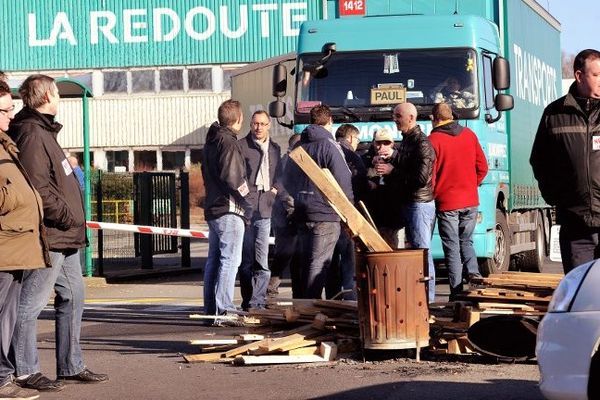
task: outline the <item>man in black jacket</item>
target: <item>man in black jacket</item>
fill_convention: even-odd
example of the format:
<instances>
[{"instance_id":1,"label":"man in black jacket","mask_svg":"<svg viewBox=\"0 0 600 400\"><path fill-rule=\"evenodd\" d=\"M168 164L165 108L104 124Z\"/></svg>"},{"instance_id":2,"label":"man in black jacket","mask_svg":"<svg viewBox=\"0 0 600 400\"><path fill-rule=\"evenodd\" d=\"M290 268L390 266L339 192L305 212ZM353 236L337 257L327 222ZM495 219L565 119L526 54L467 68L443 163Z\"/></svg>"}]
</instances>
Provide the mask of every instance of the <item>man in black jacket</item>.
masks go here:
<instances>
[{"instance_id":1,"label":"man in black jacket","mask_svg":"<svg viewBox=\"0 0 600 400\"><path fill-rule=\"evenodd\" d=\"M435 301L435 271L430 246L435 220L435 207L432 182L435 153L433 148L427 137L421 130L417 122L417 109L412 103L401 103L394 108L393 118L398 130L402 132L403 139L400 144L397 158L392 172L398 180L400 191L401 214L405 227L406 240L412 248L428 249L428 268L429 272L428 297L429 302ZM390 173L389 163L376 166L382 174Z\"/></svg>"},{"instance_id":2,"label":"man in black jacket","mask_svg":"<svg viewBox=\"0 0 600 400\"><path fill-rule=\"evenodd\" d=\"M250 195L248 197L254 210L250 223L245 230L241 265L239 270L243 309L265 307L267 291L271 274L268 263L269 240L271 225L271 214L274 201L280 187L276 173L281 156L281 151L278 144L270 140L269 133L271 121L269 116L264 110L258 110L252 116L249 134L239 141L245 161L246 170Z\"/></svg>"},{"instance_id":3,"label":"man in black jacket","mask_svg":"<svg viewBox=\"0 0 600 400\"><path fill-rule=\"evenodd\" d=\"M54 120L58 110L59 92L53 78L43 75L32 75L25 80L19 90L24 106L11 123L9 133L20 150L20 159L32 182L42 198L45 224L52 268L25 271L17 318L17 322L11 346L14 354L17 379L16 383L23 387L36 389L40 391L55 391L63 389L63 380L91 383L108 381L107 375L94 373L85 367L79 342L84 301L85 295L78 250L86 246L85 222L82 195L77 179L62 149L57 141L57 135L63 126ZM53 287L56 295L54 300L56 329L56 360L58 381L53 381L41 374L37 352L36 333L36 320L47 303Z\"/></svg>"},{"instance_id":4,"label":"man in black jacket","mask_svg":"<svg viewBox=\"0 0 600 400\"><path fill-rule=\"evenodd\" d=\"M252 215L252 208L247 200L249 190L243 156L237 137L243 121L240 103L234 100L227 100L220 105L218 111L218 122L213 123L208 131L203 153L202 173L206 190L205 208L204 212L209 228L209 248L204 273L204 309L206 314L220 315L236 311L233 300L237 270L241 262L243 239L245 223ZM216 324L222 323L217 319Z\"/></svg>"},{"instance_id":5,"label":"man in black jacket","mask_svg":"<svg viewBox=\"0 0 600 400\"><path fill-rule=\"evenodd\" d=\"M300 251L303 297L307 298L320 299L326 282L328 270L330 265L334 248L340 233L340 218L304 172L294 163L289 163L286 169L285 186L294 198L295 209L294 213L299 227L299 247ZM328 168L348 198L352 203L353 197L351 182L351 174L340 148L334 140L331 130L333 124L330 109L324 105L313 107L310 112L310 125L301 133L301 146L321 168Z\"/></svg>"},{"instance_id":6,"label":"man in black jacket","mask_svg":"<svg viewBox=\"0 0 600 400\"><path fill-rule=\"evenodd\" d=\"M530 161L542 195L548 204L556 206L557 222L561 225L560 236L560 243L563 266L565 274L577 266L600 257L600 88L600 51L588 49L580 52L574 60L574 71L575 81L571 86L567 95L560 98L547 106L543 113L533 145Z\"/></svg>"}]
</instances>

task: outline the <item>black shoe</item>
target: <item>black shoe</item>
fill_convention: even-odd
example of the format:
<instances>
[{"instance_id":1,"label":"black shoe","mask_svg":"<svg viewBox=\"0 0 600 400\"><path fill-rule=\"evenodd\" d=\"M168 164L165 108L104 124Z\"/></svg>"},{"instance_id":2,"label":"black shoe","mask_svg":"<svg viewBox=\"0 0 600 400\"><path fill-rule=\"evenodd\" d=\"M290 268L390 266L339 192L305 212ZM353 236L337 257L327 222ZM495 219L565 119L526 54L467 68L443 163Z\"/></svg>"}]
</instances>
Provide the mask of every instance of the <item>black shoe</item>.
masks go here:
<instances>
[{"instance_id":1,"label":"black shoe","mask_svg":"<svg viewBox=\"0 0 600 400\"><path fill-rule=\"evenodd\" d=\"M69 376L59 376L58 379L60 380L67 381L75 383L99 383L108 381L108 375L104 374L100 374L94 373L86 368L79 373L75 375Z\"/></svg>"},{"instance_id":2,"label":"black shoe","mask_svg":"<svg viewBox=\"0 0 600 400\"><path fill-rule=\"evenodd\" d=\"M64 384L61 382L49 379L40 372L30 375L26 378L22 379L16 379L15 383L22 388L33 389L42 392L56 392L60 391L64 388Z\"/></svg>"}]
</instances>

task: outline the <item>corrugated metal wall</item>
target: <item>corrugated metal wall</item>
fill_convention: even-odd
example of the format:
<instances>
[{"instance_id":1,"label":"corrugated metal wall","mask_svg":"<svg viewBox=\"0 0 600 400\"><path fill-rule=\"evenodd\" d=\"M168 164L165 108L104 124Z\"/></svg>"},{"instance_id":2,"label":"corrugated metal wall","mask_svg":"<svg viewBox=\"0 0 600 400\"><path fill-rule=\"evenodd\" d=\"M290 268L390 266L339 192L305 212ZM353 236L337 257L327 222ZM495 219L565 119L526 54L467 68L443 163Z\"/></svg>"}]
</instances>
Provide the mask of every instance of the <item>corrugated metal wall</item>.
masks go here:
<instances>
[{"instance_id":1,"label":"corrugated metal wall","mask_svg":"<svg viewBox=\"0 0 600 400\"><path fill-rule=\"evenodd\" d=\"M217 110L219 105L231 96L227 93L222 94L210 94L167 96L154 96L156 95L90 99L89 105L90 135L90 147L95 148L110 147L115 148L124 147L177 146L202 145L205 141L206 132L211 123L217 119ZM65 126L59 135L59 143L65 148L83 148L81 100L70 100L61 101L57 120Z\"/></svg>"}]
</instances>

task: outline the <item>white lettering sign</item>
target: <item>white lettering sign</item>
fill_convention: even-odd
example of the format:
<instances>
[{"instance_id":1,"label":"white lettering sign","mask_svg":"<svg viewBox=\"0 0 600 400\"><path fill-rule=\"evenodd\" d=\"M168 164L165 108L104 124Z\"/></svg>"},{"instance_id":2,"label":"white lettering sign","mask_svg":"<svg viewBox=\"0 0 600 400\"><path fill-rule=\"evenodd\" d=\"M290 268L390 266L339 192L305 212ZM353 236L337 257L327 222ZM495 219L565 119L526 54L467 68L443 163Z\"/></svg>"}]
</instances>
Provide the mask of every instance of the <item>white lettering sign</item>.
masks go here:
<instances>
[{"instance_id":1,"label":"white lettering sign","mask_svg":"<svg viewBox=\"0 0 600 400\"><path fill-rule=\"evenodd\" d=\"M545 106L557 98L557 89L556 81L557 73L556 69L550 66L532 54L524 50L515 43L513 49L516 80L516 88L515 95L519 98L538 106Z\"/></svg>"},{"instance_id":2,"label":"white lettering sign","mask_svg":"<svg viewBox=\"0 0 600 400\"><path fill-rule=\"evenodd\" d=\"M127 43L168 42L183 34L194 40L205 41L219 34L228 39L240 39L247 35L250 28L249 21L257 21L253 31L259 33L261 38L269 38L278 32L285 37L298 36L300 24L308 19L308 5L307 0L280 4L274 1L251 5L243 4L235 6L222 5L214 10L200 5L180 13L170 8L163 7L151 9L123 9L120 15L112 11L96 10L89 12L89 32L74 31L69 18L80 20L82 15L69 15L63 11L55 13L51 32L40 32L36 13L28 13L28 43L30 47L43 46L49 47L56 46L58 40L64 40L73 46L78 44L77 37L81 40L89 38L90 44L95 45L104 42L112 44ZM258 13L258 20L250 17L250 13ZM151 18L152 27L147 21ZM275 27L274 23L281 24Z\"/></svg>"}]
</instances>

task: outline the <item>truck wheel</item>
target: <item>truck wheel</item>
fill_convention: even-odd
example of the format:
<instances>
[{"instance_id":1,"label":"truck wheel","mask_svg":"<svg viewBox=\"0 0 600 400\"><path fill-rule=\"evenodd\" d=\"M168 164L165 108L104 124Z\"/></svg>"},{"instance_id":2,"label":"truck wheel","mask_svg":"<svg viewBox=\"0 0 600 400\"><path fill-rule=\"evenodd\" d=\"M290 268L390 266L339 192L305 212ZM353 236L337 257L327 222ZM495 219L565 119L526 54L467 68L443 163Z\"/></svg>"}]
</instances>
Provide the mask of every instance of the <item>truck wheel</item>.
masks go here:
<instances>
[{"instance_id":1,"label":"truck wheel","mask_svg":"<svg viewBox=\"0 0 600 400\"><path fill-rule=\"evenodd\" d=\"M495 227L496 239L496 245L493 258L480 259L479 265L481 273L485 276L495 273L501 273L505 271L508 271L510 263L510 234L506 218L503 212L499 210L496 210L496 223Z\"/></svg>"},{"instance_id":2,"label":"truck wheel","mask_svg":"<svg viewBox=\"0 0 600 400\"><path fill-rule=\"evenodd\" d=\"M542 224L541 217L538 217L536 226L536 230L531 233L531 239L535 244L535 249L530 251L524 252L521 259L518 264L520 270L532 272L542 272L543 265L545 260L545 243L544 232Z\"/></svg>"}]
</instances>

